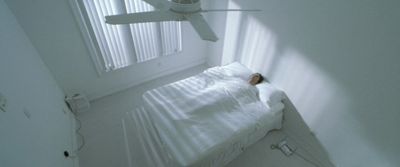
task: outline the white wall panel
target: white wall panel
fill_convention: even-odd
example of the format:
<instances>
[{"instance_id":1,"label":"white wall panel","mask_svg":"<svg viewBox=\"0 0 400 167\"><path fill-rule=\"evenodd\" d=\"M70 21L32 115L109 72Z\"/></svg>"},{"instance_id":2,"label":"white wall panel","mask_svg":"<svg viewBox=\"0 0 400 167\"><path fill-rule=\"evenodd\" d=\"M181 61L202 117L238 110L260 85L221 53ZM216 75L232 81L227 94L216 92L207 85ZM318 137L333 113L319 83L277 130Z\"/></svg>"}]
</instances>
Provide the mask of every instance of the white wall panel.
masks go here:
<instances>
[{"instance_id":1,"label":"white wall panel","mask_svg":"<svg viewBox=\"0 0 400 167\"><path fill-rule=\"evenodd\" d=\"M76 139L74 135L75 131L72 116L66 108L64 101L64 95L28 38L3 0L0 0L0 66L0 93L4 95L7 99L6 112L0 111L0 166L5 167L67 167L78 166L78 159L65 158L63 154L64 150L69 151L71 155L75 155Z\"/></svg>"},{"instance_id":2,"label":"white wall panel","mask_svg":"<svg viewBox=\"0 0 400 167\"><path fill-rule=\"evenodd\" d=\"M370 0L356 0L348 1L344 0L328 1L294 0L283 1L279 0L250 0L246 1L238 0L230 0L242 8L258 8L264 11L248 15L247 19L240 20L242 27L237 33L225 34L225 39L235 36L239 38L234 47L223 47L213 53L223 52L223 54L210 54L209 64L218 64L231 55L225 53L235 53L234 58L255 71L260 72L267 76L272 83L284 89L308 125L328 151L333 163L339 166L374 166L391 167L400 166L400 160L397 155L400 148L400 135L397 131L400 124L400 114L398 104L400 97L400 37L400 10L400 2L395 0L374 1ZM215 21L216 26L226 26L226 32L236 32L231 29L238 28L235 23L239 18L231 14L227 14L228 19ZM225 40L225 45L229 45L231 41ZM226 21L226 25L220 25Z\"/></svg>"},{"instance_id":3,"label":"white wall panel","mask_svg":"<svg viewBox=\"0 0 400 167\"><path fill-rule=\"evenodd\" d=\"M153 60L139 64L134 65L117 71L111 72L99 77L89 54L89 50L86 48L84 40L69 4L69 1L39 0L32 1L18 0L6 0L6 1L30 39L53 74L57 81L68 94L72 94L78 92L87 94L90 99L101 97L122 89L141 83L154 77L172 73L185 68L204 63L206 58L206 42L201 40L188 23L182 23L183 51L177 55L166 56Z\"/></svg>"}]
</instances>

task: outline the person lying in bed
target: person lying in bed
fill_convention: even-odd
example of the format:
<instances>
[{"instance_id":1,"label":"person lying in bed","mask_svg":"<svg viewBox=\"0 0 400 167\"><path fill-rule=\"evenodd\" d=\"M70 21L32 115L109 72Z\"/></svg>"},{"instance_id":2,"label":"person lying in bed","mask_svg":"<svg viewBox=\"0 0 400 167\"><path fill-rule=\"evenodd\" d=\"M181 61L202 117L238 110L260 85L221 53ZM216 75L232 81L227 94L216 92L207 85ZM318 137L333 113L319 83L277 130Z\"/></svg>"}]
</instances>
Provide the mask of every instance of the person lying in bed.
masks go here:
<instances>
[{"instance_id":1,"label":"person lying in bed","mask_svg":"<svg viewBox=\"0 0 400 167\"><path fill-rule=\"evenodd\" d=\"M250 84L254 86L255 85L262 82L264 79L264 77L259 73L255 73L251 75L249 80L248 81Z\"/></svg>"}]
</instances>

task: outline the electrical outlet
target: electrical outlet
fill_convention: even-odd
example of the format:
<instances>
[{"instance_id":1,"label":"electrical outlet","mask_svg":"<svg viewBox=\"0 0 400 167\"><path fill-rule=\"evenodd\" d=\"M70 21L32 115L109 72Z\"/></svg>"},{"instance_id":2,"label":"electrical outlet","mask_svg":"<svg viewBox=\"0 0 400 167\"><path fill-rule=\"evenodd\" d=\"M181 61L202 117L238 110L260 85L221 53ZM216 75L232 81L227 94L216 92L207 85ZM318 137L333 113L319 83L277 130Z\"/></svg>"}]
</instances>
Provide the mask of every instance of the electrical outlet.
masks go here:
<instances>
[{"instance_id":1,"label":"electrical outlet","mask_svg":"<svg viewBox=\"0 0 400 167\"><path fill-rule=\"evenodd\" d=\"M0 110L4 112L6 112L7 108L7 101L6 97L2 94L0 92Z\"/></svg>"}]
</instances>

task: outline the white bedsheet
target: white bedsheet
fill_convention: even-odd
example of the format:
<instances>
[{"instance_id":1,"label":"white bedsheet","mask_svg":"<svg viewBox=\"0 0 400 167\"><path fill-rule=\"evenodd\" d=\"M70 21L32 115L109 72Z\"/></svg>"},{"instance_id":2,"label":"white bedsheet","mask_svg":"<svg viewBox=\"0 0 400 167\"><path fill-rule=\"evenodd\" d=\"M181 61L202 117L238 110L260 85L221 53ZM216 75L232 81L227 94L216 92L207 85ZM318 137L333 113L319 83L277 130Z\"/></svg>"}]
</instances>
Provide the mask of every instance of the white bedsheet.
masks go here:
<instances>
[{"instance_id":1,"label":"white bedsheet","mask_svg":"<svg viewBox=\"0 0 400 167\"><path fill-rule=\"evenodd\" d=\"M222 68L212 68L204 72L195 76L167 85L146 92L143 96L146 103L145 108L140 110L144 113L149 115L153 126L152 130L153 137L159 138L156 144L162 151L165 157L159 158L171 166L223 166L236 157L243 149L252 144L264 136L269 130L281 128L282 112L283 107L277 107L269 108L258 99L256 87L250 85L245 81L241 79L227 76Z\"/></svg>"}]
</instances>

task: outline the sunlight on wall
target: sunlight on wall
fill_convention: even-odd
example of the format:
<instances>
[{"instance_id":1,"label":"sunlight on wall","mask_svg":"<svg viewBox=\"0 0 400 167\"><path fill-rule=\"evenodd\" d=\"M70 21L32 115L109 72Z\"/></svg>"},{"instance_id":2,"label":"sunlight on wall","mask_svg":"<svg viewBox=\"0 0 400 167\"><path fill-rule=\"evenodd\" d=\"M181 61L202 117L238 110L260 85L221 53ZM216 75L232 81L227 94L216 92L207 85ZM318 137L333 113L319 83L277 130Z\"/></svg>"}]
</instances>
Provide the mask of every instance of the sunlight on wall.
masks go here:
<instances>
[{"instance_id":1,"label":"sunlight on wall","mask_svg":"<svg viewBox=\"0 0 400 167\"><path fill-rule=\"evenodd\" d=\"M272 75L269 75L273 83L285 91L297 108L310 127L314 127L318 124L323 113L328 108L335 108L342 111L348 111L347 105L351 101L342 88L326 73L315 65L300 53L293 49L287 49L279 56L279 60L276 64L276 68L269 72Z\"/></svg>"},{"instance_id":2,"label":"sunlight on wall","mask_svg":"<svg viewBox=\"0 0 400 167\"><path fill-rule=\"evenodd\" d=\"M230 42L225 42L222 59L222 64L227 64L234 61L238 61L255 72L259 72L266 76L272 83L286 92L302 115L310 127L318 123L320 115L326 107L343 107L341 110L346 110L347 103L349 103L349 98L338 84L319 68L315 65L299 52L293 49L284 49L284 51L279 52L277 44L277 39L276 34L271 31L268 27L251 15L233 13L227 15L227 22L225 40ZM235 2L229 1L229 8L240 8ZM333 104L338 104L337 106L333 106ZM335 99L334 103L331 102Z\"/></svg>"},{"instance_id":3,"label":"sunlight on wall","mask_svg":"<svg viewBox=\"0 0 400 167\"><path fill-rule=\"evenodd\" d=\"M254 71L264 71L266 72L271 71L272 64L274 61L276 53L276 38L274 34L268 29L264 26L256 19L254 17L248 16L245 21L244 26L242 33L241 41L242 41L241 45L237 45L238 51L238 59L241 63L245 65Z\"/></svg>"},{"instance_id":4,"label":"sunlight on wall","mask_svg":"<svg viewBox=\"0 0 400 167\"><path fill-rule=\"evenodd\" d=\"M236 47L238 44L239 36L241 28L242 18L242 13L240 12L228 12L227 17L227 27L225 33L225 37L224 41L228 42L224 42L223 51L223 55L221 59L221 65L225 65L235 60L237 50ZM240 8L237 4L232 1L228 1L228 8L236 9L240 9Z\"/></svg>"},{"instance_id":5,"label":"sunlight on wall","mask_svg":"<svg viewBox=\"0 0 400 167\"><path fill-rule=\"evenodd\" d=\"M368 67L356 65L360 59L351 55L359 52L349 49L350 57L340 55L333 57L327 57L336 55L331 53L341 48L336 46L330 46L331 42L338 39L323 32L311 32L296 28L297 24L304 26L302 22L295 19L282 20L278 17L270 14L282 14L286 12L269 11L264 13L240 13L227 13L223 53L221 59L222 65L237 61L248 67L254 72L260 72L274 85L286 93L305 122L328 152L332 162L339 166L383 166L392 167L396 161L394 148L388 143L395 143L393 139L381 139L376 135L385 134L389 138L397 135L389 135L390 132L384 133L377 133L376 131L388 131L386 125L377 125L377 121L385 123L385 120L374 121L384 117L388 112L380 110L379 105L388 104L380 101L382 97L363 97L366 91L381 93L387 90L370 90L375 88L370 84L381 85L378 81L359 79L366 73L361 70L372 70ZM236 0L229 0L229 8L240 8L257 7L258 2L251 4ZM304 41L311 45L320 44L314 47L324 47L324 49L318 48L314 50L299 44L298 37L304 37ZM291 26L287 29L273 31L281 20ZM304 132L300 132L296 126L291 126L289 129L297 134L296 138L301 138L305 136ZM366 56L371 59L365 61L372 64L375 60L381 62L380 58L373 58ZM294 34L303 31L307 33L301 36L290 36L290 32ZM323 38L313 38L312 35L328 35ZM375 99L376 104L368 104L370 99ZM311 148L316 156L320 155L316 150ZM297 125L287 120L286 124ZM319 30L318 26L310 26ZM343 62L345 62L343 70L341 67ZM364 160L368 157L373 157L372 159ZM361 40L354 40L363 44ZM338 32L347 31L347 28ZM259 2L264 5L267 2ZM386 79L389 77L377 77ZM350 36L349 41L354 39ZM376 52L374 47L371 51ZM297 11L291 14L298 14ZM349 74L345 73L347 69ZM325 67L328 63L329 67Z\"/></svg>"},{"instance_id":6,"label":"sunlight on wall","mask_svg":"<svg viewBox=\"0 0 400 167\"><path fill-rule=\"evenodd\" d=\"M248 67L252 70L270 71L274 59L276 44L276 38L274 34L263 25L256 19L250 15L244 13L236 12L232 12L227 14L227 27L225 37L225 41L230 41L224 43L223 54L221 59L222 65L224 65L234 61L239 61ZM237 9L241 9L234 1L229 1L228 8Z\"/></svg>"},{"instance_id":7,"label":"sunlight on wall","mask_svg":"<svg viewBox=\"0 0 400 167\"><path fill-rule=\"evenodd\" d=\"M353 162L352 165L369 166L392 166L389 161L377 161L375 164L351 161L348 153L354 151L354 155L360 152L368 153L379 159L386 159L375 146L363 137L364 130L362 125L352 113L355 109L355 97L351 96L341 84L321 68L314 63L306 56L294 49L288 48L278 55L277 61L274 62L276 66L270 71L264 71L260 69L260 72L264 74L268 73L267 78L269 76L271 83L284 90L304 120L320 141L329 152L333 161L338 164L345 164L349 162ZM303 134L298 134L296 127L292 129L288 129L292 134L296 134L300 139ZM358 155L356 159L362 159L363 155ZM356 148L360 150L347 150Z\"/></svg>"}]
</instances>

